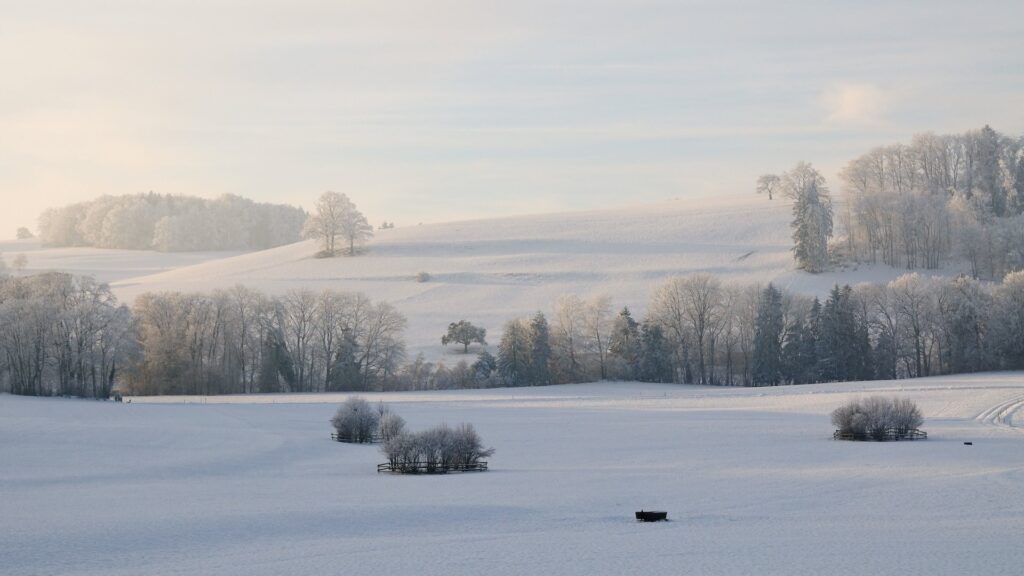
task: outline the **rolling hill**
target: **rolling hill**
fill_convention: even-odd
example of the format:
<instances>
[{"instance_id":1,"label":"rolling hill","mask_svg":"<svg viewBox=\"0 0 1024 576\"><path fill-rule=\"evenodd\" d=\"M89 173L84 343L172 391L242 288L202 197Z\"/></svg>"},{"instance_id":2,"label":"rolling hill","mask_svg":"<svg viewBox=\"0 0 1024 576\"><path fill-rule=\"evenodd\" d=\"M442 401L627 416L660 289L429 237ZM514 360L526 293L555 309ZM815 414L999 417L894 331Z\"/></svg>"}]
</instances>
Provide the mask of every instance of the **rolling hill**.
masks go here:
<instances>
[{"instance_id":1,"label":"rolling hill","mask_svg":"<svg viewBox=\"0 0 1024 576\"><path fill-rule=\"evenodd\" d=\"M885 267L853 268L815 276L794 270L790 246L790 203L751 195L712 198L690 198L624 209L531 215L405 227L379 231L364 255L353 258L315 259L316 243L307 241L269 250L212 260L159 273L118 280L112 284L118 296L127 301L144 292L169 290L200 291L242 284L273 293L296 289L359 291L392 303L410 319L407 339L411 353L423 352L429 359L459 353L443 349L438 340L449 322L465 319L488 328L491 345L497 342L502 324L510 318L548 309L565 292L588 296L603 293L611 296L616 307L628 306L641 315L651 290L670 276L707 271L726 280L772 282L802 293L823 293L834 284L890 280L903 272ZM417 283L416 273L427 272L431 280Z\"/></svg>"}]
</instances>

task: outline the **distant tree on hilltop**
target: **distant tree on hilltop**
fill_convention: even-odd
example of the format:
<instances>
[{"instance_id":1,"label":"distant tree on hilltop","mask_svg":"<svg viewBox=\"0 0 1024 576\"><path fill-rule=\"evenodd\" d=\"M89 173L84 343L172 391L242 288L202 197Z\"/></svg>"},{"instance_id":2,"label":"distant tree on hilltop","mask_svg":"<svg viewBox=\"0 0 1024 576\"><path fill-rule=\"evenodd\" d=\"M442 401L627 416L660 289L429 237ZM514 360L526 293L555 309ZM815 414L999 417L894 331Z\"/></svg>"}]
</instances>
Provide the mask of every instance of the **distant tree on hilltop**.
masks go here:
<instances>
[{"instance_id":1,"label":"distant tree on hilltop","mask_svg":"<svg viewBox=\"0 0 1024 576\"><path fill-rule=\"evenodd\" d=\"M485 340L486 334L486 329L475 326L471 323L465 320L460 320L449 325L447 332L441 339L442 345L446 346L450 343L457 344L462 344L464 347L464 353L468 353L468 346L475 342L485 346L487 345Z\"/></svg>"},{"instance_id":2,"label":"distant tree on hilltop","mask_svg":"<svg viewBox=\"0 0 1024 576\"><path fill-rule=\"evenodd\" d=\"M373 236L373 228L347 195L329 191L320 196L316 204L316 211L308 217L304 228L305 236L321 240L323 247L321 254L328 257L337 255L337 240L339 236L348 244L347 255L352 256L356 254L357 247Z\"/></svg>"}]
</instances>

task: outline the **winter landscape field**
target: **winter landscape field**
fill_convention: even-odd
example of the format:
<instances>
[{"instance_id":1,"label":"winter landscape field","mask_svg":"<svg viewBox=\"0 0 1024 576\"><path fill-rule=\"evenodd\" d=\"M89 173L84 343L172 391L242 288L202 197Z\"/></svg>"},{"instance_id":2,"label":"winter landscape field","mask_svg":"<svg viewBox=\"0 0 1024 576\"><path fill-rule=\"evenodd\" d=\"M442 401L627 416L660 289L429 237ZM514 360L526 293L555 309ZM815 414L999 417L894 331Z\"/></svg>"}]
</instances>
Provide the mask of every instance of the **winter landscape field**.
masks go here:
<instances>
[{"instance_id":1,"label":"winter landscape field","mask_svg":"<svg viewBox=\"0 0 1024 576\"><path fill-rule=\"evenodd\" d=\"M627 574L647 571L660 574L1017 574L1022 564L1021 518L1024 513L1024 376L1016 372L901 381L747 389L616 383L497 390L367 395L386 402L416 429L439 422L473 422L494 453L489 472L427 476L378 476L375 465L384 460L376 447L331 442L328 423L341 395L135 398L131 404L0 396L0 518L2 574L132 575L137 574ZM849 397L892 392L915 400L926 414L927 442L853 443L832 441L828 413ZM632 513L643 508L668 510L670 523L637 524Z\"/></svg>"},{"instance_id":2,"label":"winter landscape field","mask_svg":"<svg viewBox=\"0 0 1024 576\"><path fill-rule=\"evenodd\" d=\"M1024 4L1019 0L888 2L636 0L266 0L226 1L48 0L0 3L0 562L0 576L604 576L1018 576L1024 573L1024 107Z\"/></svg>"}]
</instances>

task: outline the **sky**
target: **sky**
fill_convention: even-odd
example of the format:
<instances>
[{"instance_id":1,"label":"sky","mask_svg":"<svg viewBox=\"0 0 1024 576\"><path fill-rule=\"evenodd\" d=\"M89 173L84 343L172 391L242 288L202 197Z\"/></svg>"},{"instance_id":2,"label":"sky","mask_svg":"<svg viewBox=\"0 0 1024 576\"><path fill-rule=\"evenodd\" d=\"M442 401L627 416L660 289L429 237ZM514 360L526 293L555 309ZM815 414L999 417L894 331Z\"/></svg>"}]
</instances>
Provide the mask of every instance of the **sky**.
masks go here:
<instances>
[{"instance_id":1,"label":"sky","mask_svg":"<svg viewBox=\"0 0 1024 576\"><path fill-rule=\"evenodd\" d=\"M0 238L12 237L16 226L33 227L42 209L101 196L152 191L213 197L226 193L307 207L326 189L347 193L375 224L387 220L403 225L465 218L620 206L723 193L753 193L756 176L809 160L839 189L836 174L847 161L876 145L905 141L918 131L959 132L988 124L1015 137L1024 132L1024 2L937 1L685 2L584 0L580 1L201 0L0 0Z\"/></svg>"}]
</instances>

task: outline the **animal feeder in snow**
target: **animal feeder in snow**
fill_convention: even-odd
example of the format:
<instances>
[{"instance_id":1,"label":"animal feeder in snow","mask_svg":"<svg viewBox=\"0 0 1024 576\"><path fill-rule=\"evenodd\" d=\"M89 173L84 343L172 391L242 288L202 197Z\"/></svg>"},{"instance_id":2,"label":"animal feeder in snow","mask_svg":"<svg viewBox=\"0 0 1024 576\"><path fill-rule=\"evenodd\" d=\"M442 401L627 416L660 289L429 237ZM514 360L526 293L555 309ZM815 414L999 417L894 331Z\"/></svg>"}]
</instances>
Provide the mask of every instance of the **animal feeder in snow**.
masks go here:
<instances>
[{"instance_id":1,"label":"animal feeder in snow","mask_svg":"<svg viewBox=\"0 0 1024 576\"><path fill-rule=\"evenodd\" d=\"M635 512L636 521L646 522L667 521L667 511L646 511L643 510Z\"/></svg>"}]
</instances>

